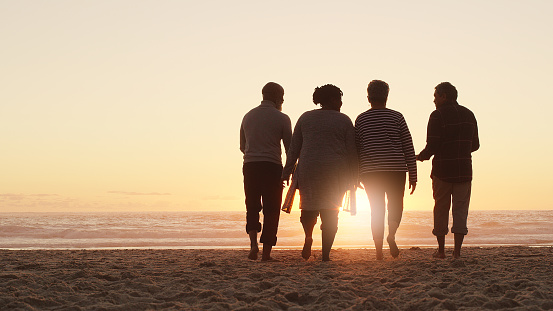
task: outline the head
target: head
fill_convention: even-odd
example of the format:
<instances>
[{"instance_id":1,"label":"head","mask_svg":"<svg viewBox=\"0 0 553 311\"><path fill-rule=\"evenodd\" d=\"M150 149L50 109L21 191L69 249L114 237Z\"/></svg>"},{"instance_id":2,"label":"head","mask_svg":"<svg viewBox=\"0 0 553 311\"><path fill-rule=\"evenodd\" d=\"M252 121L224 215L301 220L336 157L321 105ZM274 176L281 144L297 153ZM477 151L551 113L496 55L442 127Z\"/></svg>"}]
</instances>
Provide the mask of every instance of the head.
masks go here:
<instances>
[{"instance_id":1,"label":"head","mask_svg":"<svg viewBox=\"0 0 553 311\"><path fill-rule=\"evenodd\" d=\"M274 82L269 82L264 86L262 90L263 100L266 100L271 101L276 104L276 108L280 110L282 110L282 106L284 99L284 91L283 87L278 84Z\"/></svg>"},{"instance_id":2,"label":"head","mask_svg":"<svg viewBox=\"0 0 553 311\"><path fill-rule=\"evenodd\" d=\"M435 87L434 98L434 102L437 108L445 103L456 102L458 94L456 89L451 83L447 82L442 82Z\"/></svg>"},{"instance_id":3,"label":"head","mask_svg":"<svg viewBox=\"0 0 553 311\"><path fill-rule=\"evenodd\" d=\"M342 104L342 98L343 94L341 90L336 86L331 84L327 84L320 87L315 88L313 95L313 101L316 105L320 104L323 109L327 109L340 111Z\"/></svg>"},{"instance_id":4,"label":"head","mask_svg":"<svg viewBox=\"0 0 553 311\"><path fill-rule=\"evenodd\" d=\"M389 92L389 86L386 82L379 80L372 80L368 85L367 90L368 96L368 100L371 104L371 106L385 107L387 100Z\"/></svg>"}]
</instances>

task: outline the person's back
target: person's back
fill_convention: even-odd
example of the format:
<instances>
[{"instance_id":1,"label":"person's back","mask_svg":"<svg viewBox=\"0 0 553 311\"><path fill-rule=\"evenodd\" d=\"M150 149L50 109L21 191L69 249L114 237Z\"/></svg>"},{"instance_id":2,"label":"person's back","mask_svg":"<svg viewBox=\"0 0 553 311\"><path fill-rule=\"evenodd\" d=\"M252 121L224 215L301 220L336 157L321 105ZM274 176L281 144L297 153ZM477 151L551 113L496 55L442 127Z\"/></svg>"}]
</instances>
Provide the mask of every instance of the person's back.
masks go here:
<instances>
[{"instance_id":1,"label":"person's back","mask_svg":"<svg viewBox=\"0 0 553 311\"><path fill-rule=\"evenodd\" d=\"M428 139L431 146L435 145L434 157L432 163L432 175L448 182L462 182L472 180L472 158L471 153L479 148L479 142L477 134L477 123L474 114L467 108L455 102L446 103L436 109L430 116L431 122L429 122L429 135ZM432 128L436 126L441 126L440 130ZM441 135L433 134L435 133L441 133ZM434 123L432 119L437 119Z\"/></svg>"},{"instance_id":2,"label":"person's back","mask_svg":"<svg viewBox=\"0 0 553 311\"><path fill-rule=\"evenodd\" d=\"M258 257L257 233L262 232L259 242L264 244L262 260L271 260L270 254L272 248L277 242L277 233L282 195L282 185L280 177L282 173L281 146L281 140L287 152L289 147L292 134L290 118L281 112L284 95L284 89L279 85L273 82L268 82L262 90L263 100L259 106L249 111L242 120L240 131L240 149L244 155L243 168L245 200L246 206L246 231L250 238L251 249L248 258L254 260ZM262 210L264 215L262 227L259 221L259 214Z\"/></svg>"},{"instance_id":3,"label":"person's back","mask_svg":"<svg viewBox=\"0 0 553 311\"><path fill-rule=\"evenodd\" d=\"M290 135L286 135L291 127L289 117L275 108L275 104L270 101L264 100L261 105L249 111L243 118L241 129L241 150L244 154L244 163L252 162L265 161L282 164L281 156L282 152L281 145L282 140L286 148L289 144Z\"/></svg>"},{"instance_id":4,"label":"person's back","mask_svg":"<svg viewBox=\"0 0 553 311\"><path fill-rule=\"evenodd\" d=\"M337 111L331 110L313 110L303 114L298 121L298 124L301 128L302 138L303 144L300 159L306 157L310 159L309 163L321 163L328 162L334 164L338 160L344 159L348 156L346 143L348 138L347 134L351 134L352 123L348 116Z\"/></svg>"},{"instance_id":5,"label":"person's back","mask_svg":"<svg viewBox=\"0 0 553 311\"><path fill-rule=\"evenodd\" d=\"M413 168L409 170L410 176L410 180L416 181L416 174L417 174L414 150L410 133L404 118L400 112L387 108L380 109L370 109L360 114L357 118L355 123L357 144L359 156L360 168L360 174L382 171L408 171L408 167Z\"/></svg>"},{"instance_id":6,"label":"person's back","mask_svg":"<svg viewBox=\"0 0 553 311\"><path fill-rule=\"evenodd\" d=\"M427 133L427 144L417 157L417 160L424 161L429 159L433 156L431 177L433 194L435 202L433 213L434 221L434 227L432 233L437 237L438 249L433 256L437 258L445 258L445 237L449 231L449 213L451 209L453 221L451 231L454 235L454 248L453 257L459 258L464 237L468 232L467 221L472 185L472 157L471 152L478 150L480 146L476 118L470 110L458 104L457 99L458 93L455 87L449 82L442 82L435 87L434 100L436 110L431 113L428 124Z\"/></svg>"},{"instance_id":7,"label":"person's back","mask_svg":"<svg viewBox=\"0 0 553 311\"><path fill-rule=\"evenodd\" d=\"M358 116L355 122L356 142L359 160L360 181L364 184L371 209L371 229L376 251L376 259L383 260L383 244L386 210L388 211L388 232L387 241L389 245L391 255L395 258L399 256L399 249L395 240L395 236L401 222L403 211L403 202L407 171L409 175L409 186L412 194L416 187L417 177L416 160L411 136L406 121L401 113L386 107L390 85L380 80L372 80L367 87L367 98L370 104L371 108Z\"/></svg>"}]
</instances>

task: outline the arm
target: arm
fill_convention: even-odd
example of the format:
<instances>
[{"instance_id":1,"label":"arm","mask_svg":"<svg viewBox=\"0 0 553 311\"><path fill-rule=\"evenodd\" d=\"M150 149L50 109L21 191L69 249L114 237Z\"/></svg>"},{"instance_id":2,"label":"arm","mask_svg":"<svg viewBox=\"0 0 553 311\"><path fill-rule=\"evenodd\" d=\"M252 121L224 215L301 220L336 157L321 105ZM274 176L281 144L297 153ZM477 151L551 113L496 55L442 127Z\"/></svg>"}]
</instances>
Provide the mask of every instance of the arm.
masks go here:
<instances>
[{"instance_id":1,"label":"arm","mask_svg":"<svg viewBox=\"0 0 553 311\"><path fill-rule=\"evenodd\" d=\"M291 122L288 116L286 116L285 121L285 125L283 129L282 138L283 143L285 150L286 153L288 153L290 146L292 138L292 133Z\"/></svg>"},{"instance_id":2,"label":"arm","mask_svg":"<svg viewBox=\"0 0 553 311\"><path fill-rule=\"evenodd\" d=\"M245 133L243 127L243 125L241 125L240 130L240 149L243 154L245 153L245 149L246 141Z\"/></svg>"},{"instance_id":3,"label":"arm","mask_svg":"<svg viewBox=\"0 0 553 311\"><path fill-rule=\"evenodd\" d=\"M411 135L406 122L403 117L400 122L400 137L402 145L403 152L408 171L409 177L409 187L411 190L410 194L413 194L416 188L417 180L417 173L416 158L413 144Z\"/></svg>"},{"instance_id":4,"label":"arm","mask_svg":"<svg viewBox=\"0 0 553 311\"><path fill-rule=\"evenodd\" d=\"M282 180L288 183L290 176L299 157L303 142L301 127L301 117L296 124L291 140L290 146L286 155L286 163L283 170L282 176Z\"/></svg>"},{"instance_id":5,"label":"arm","mask_svg":"<svg viewBox=\"0 0 553 311\"><path fill-rule=\"evenodd\" d=\"M422 161L429 160L437 151L440 145L442 140L441 136L442 130L442 124L441 117L439 111L435 110L430 116L427 128L427 143L425 147L419 154L416 159L422 162Z\"/></svg>"},{"instance_id":6,"label":"arm","mask_svg":"<svg viewBox=\"0 0 553 311\"><path fill-rule=\"evenodd\" d=\"M475 118L474 121L475 129L474 134L472 140L472 145L471 152L473 152L479 149L480 146L478 132L478 128L477 123Z\"/></svg>"},{"instance_id":7,"label":"arm","mask_svg":"<svg viewBox=\"0 0 553 311\"><path fill-rule=\"evenodd\" d=\"M350 125L348 130L346 134L346 146L348 154L348 160L350 167L350 174L352 182L352 186L356 187L355 186L359 185L359 170L357 142L356 131L353 125L350 120Z\"/></svg>"}]
</instances>

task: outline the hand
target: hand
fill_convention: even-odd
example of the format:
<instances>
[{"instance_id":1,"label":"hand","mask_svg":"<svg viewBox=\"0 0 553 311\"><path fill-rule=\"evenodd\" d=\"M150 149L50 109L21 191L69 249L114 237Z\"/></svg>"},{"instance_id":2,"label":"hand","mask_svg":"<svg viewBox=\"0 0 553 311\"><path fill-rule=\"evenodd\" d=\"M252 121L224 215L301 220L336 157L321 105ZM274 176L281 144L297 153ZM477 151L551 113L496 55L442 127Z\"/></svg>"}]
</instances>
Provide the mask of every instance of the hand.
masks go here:
<instances>
[{"instance_id":1,"label":"hand","mask_svg":"<svg viewBox=\"0 0 553 311\"><path fill-rule=\"evenodd\" d=\"M289 186L289 176L288 178L284 179L286 178L283 178L281 179L282 187Z\"/></svg>"},{"instance_id":2,"label":"hand","mask_svg":"<svg viewBox=\"0 0 553 311\"><path fill-rule=\"evenodd\" d=\"M417 160L421 162L422 162L425 160L421 158L419 153L418 155L417 153L416 157L416 161Z\"/></svg>"},{"instance_id":3,"label":"hand","mask_svg":"<svg viewBox=\"0 0 553 311\"><path fill-rule=\"evenodd\" d=\"M415 180L414 182L410 181L409 182L409 187L411 190L410 194L411 196L414 192L415 191L417 182Z\"/></svg>"}]
</instances>

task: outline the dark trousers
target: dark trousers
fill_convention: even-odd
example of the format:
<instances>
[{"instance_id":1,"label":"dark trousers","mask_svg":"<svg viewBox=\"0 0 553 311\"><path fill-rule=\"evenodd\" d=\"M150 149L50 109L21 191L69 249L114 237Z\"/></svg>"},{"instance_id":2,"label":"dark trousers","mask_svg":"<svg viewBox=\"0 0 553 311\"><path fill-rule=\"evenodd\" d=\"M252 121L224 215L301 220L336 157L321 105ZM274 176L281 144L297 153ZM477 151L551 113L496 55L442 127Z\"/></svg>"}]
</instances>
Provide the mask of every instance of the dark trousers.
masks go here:
<instances>
[{"instance_id":1,"label":"dark trousers","mask_svg":"<svg viewBox=\"0 0 553 311\"><path fill-rule=\"evenodd\" d=\"M389 231L395 235L395 232L399 226L402 218L403 208L403 202L406 179L406 172L384 171L380 172L368 173L361 175L361 180L364 186L370 203L371 211L371 229L374 241L382 241L384 236L384 228L386 208L386 196L388 201L387 207L388 213L388 223Z\"/></svg>"},{"instance_id":2,"label":"dark trousers","mask_svg":"<svg viewBox=\"0 0 553 311\"><path fill-rule=\"evenodd\" d=\"M246 211L246 232L256 231L257 232L262 232L259 242L273 246L276 245L281 202L283 189L281 181L282 165L270 162L248 162L243 165L244 184ZM259 220L261 211L263 211L263 230Z\"/></svg>"}]
</instances>

